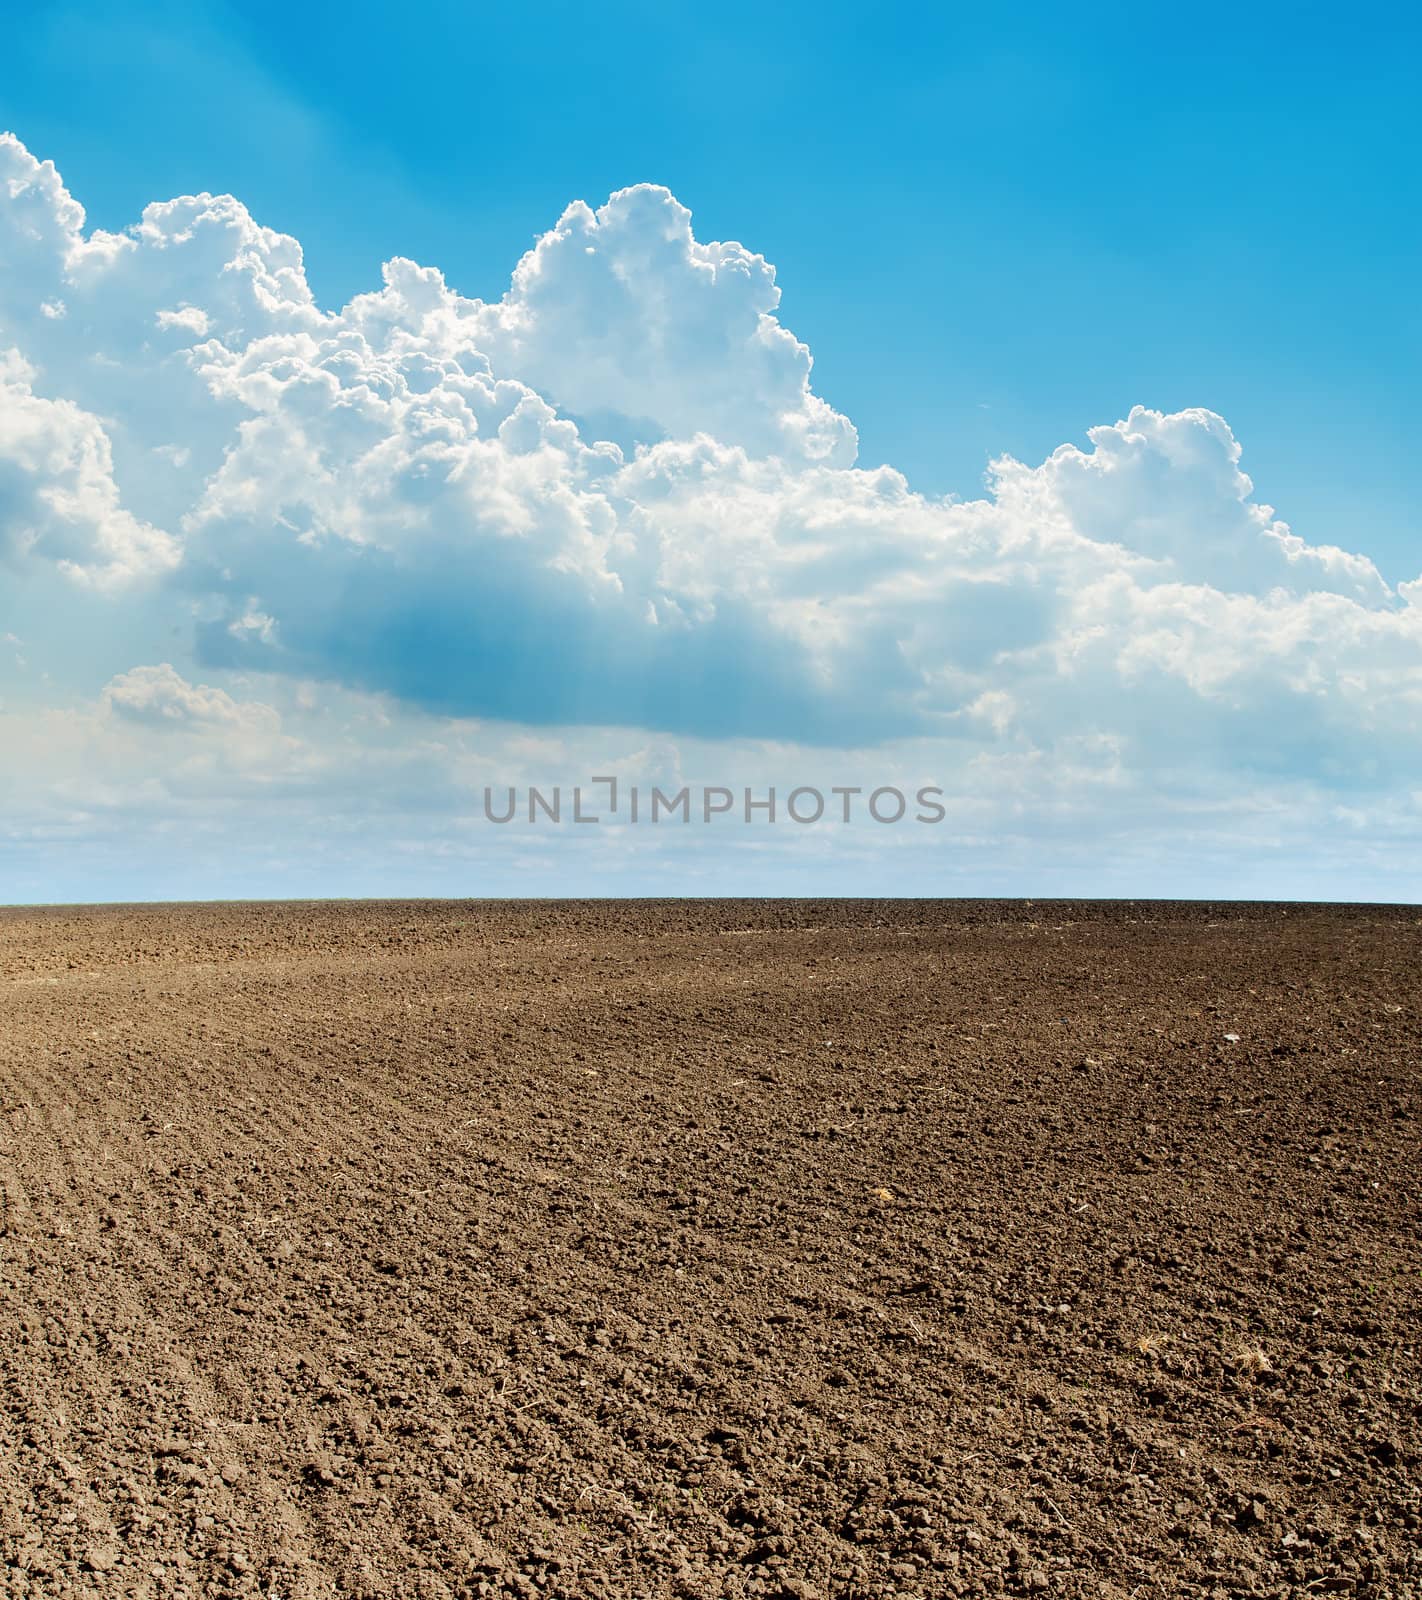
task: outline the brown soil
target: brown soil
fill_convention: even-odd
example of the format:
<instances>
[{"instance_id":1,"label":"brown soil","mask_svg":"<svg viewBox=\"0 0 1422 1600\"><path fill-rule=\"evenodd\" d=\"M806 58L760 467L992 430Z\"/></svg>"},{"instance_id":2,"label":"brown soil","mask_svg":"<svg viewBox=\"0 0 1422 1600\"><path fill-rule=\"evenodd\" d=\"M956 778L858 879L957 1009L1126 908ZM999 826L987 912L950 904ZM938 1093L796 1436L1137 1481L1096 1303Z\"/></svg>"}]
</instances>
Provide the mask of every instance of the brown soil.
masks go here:
<instances>
[{"instance_id":1,"label":"brown soil","mask_svg":"<svg viewBox=\"0 0 1422 1600\"><path fill-rule=\"evenodd\" d=\"M0 1587L11 1596L826 1596L1422 1595L1418 1338L1422 914L1417 909L993 903L445 904L124 908L0 911Z\"/></svg>"}]
</instances>

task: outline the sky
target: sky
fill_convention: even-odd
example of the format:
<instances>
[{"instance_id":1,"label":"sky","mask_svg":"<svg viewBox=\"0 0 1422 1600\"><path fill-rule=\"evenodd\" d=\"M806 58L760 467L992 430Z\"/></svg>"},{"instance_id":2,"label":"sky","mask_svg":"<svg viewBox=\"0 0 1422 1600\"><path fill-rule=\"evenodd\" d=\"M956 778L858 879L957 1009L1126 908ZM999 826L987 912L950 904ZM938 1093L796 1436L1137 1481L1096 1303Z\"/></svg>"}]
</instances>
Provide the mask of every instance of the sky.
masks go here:
<instances>
[{"instance_id":1,"label":"sky","mask_svg":"<svg viewBox=\"0 0 1422 1600\"><path fill-rule=\"evenodd\" d=\"M0 499L0 901L301 893L1073 893L1416 899L1422 673L1419 397L1417 20L1397 8L1248 7L1246 15L1151 8L974 7L312 6L34 6L8 21L0 81ZM614 770L629 784L940 786L944 822L495 828L479 815L484 785L572 784Z\"/></svg>"}]
</instances>

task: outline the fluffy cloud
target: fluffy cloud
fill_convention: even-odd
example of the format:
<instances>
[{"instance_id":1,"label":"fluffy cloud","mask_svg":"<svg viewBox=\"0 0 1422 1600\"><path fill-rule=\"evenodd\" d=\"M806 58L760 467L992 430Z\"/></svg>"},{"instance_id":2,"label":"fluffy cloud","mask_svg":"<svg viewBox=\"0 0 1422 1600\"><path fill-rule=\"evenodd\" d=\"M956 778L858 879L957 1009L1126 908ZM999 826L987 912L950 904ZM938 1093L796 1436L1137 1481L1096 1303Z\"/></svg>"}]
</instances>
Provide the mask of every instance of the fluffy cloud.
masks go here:
<instances>
[{"instance_id":1,"label":"fluffy cloud","mask_svg":"<svg viewBox=\"0 0 1422 1600\"><path fill-rule=\"evenodd\" d=\"M15 573L58 564L77 581L160 586L188 609L194 668L340 685L439 715L846 747L937 738L955 767L994 788L1039 771L1108 770L1177 789L1188 772L1302 776L1336 790L1415 783L1422 774L1422 587L1389 588L1365 556L1307 543L1256 496L1230 428L1212 412L1136 410L1038 464L996 461L987 497L964 504L922 497L894 470L856 468L854 427L812 390L810 354L778 320L774 269L740 244L698 242L688 213L667 191L643 185L568 211L521 262L497 304L464 298L434 269L392 260L381 288L331 312L314 303L296 241L259 226L236 199L203 195L152 205L126 234L90 233L54 168L0 139L0 455L0 556ZM110 716L252 729L221 689L193 690L174 668L140 668L102 692Z\"/></svg>"},{"instance_id":2,"label":"fluffy cloud","mask_svg":"<svg viewBox=\"0 0 1422 1600\"><path fill-rule=\"evenodd\" d=\"M100 421L67 399L49 399L33 392L34 371L17 351L0 349L0 559L14 566L29 558L52 561L79 579L111 583L149 571L173 568L179 560L179 545L167 535L134 517L121 506L114 477L110 441Z\"/></svg>"},{"instance_id":3,"label":"fluffy cloud","mask_svg":"<svg viewBox=\"0 0 1422 1600\"><path fill-rule=\"evenodd\" d=\"M100 698L103 709L114 716L153 727L186 727L275 731L280 724L275 711L264 705L242 705L222 689L188 683L169 663L139 667L113 678L103 689Z\"/></svg>"},{"instance_id":4,"label":"fluffy cloud","mask_svg":"<svg viewBox=\"0 0 1422 1600\"><path fill-rule=\"evenodd\" d=\"M699 243L692 234L691 213L663 189L645 185L617 193L598 211L576 202L517 266L509 293L497 307L461 306L499 370L515 373L564 408L593 417L617 415L624 430L636 436L638 420L652 423L652 436L640 433L640 442L705 433L756 455L774 454L794 462L851 466L858 446L854 428L810 389L811 353L773 316L781 297L771 265L737 243Z\"/></svg>"}]
</instances>

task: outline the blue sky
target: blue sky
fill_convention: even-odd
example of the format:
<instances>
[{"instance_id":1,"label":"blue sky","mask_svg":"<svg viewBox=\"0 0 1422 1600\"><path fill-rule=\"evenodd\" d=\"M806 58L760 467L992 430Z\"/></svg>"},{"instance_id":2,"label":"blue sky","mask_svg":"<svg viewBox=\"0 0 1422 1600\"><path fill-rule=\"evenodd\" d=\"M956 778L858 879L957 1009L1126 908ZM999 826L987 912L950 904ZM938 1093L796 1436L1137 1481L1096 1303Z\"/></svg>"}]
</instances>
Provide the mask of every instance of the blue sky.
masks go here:
<instances>
[{"instance_id":1,"label":"blue sky","mask_svg":"<svg viewBox=\"0 0 1422 1600\"><path fill-rule=\"evenodd\" d=\"M13 348L0 442L0 710L12 755L0 835L0 900L80 894L87 873L133 895L173 867L173 837L236 838L236 816L266 819L239 850L176 857L191 892L277 892L301 862L303 892L453 885L923 889L1317 892L1416 888L1418 665L1419 481L1418 19L1401 8L1015 8L368 5L33 6L9 21L0 74L0 126L14 132L13 240L62 205L32 162L50 160L94 229L127 230L152 201L230 192L246 210L167 214L124 255L15 254L0 294L0 357ZM803 858L763 839L592 854L560 839L519 867L468 823L477 778L574 777L613 758L702 781L816 769L827 747L852 771L949 774L955 841L830 842ZM251 220L301 241L305 285L269 242L239 305L222 262L251 263ZM333 319L395 257L443 272L443 282L396 273L379 304ZM572 223L549 245L565 207L643 183L665 187ZM345 856L310 843L358 787ZM539 281L505 298L517 260L541 238Z\"/></svg>"},{"instance_id":2,"label":"blue sky","mask_svg":"<svg viewBox=\"0 0 1422 1600\"><path fill-rule=\"evenodd\" d=\"M818 390L859 425L865 462L893 461L924 491L976 494L991 454L1036 458L1132 403L1218 410L1248 443L1248 468L1283 515L1312 540L1366 546L1390 577L1415 575L1422 460L1415 443L1422 328L1416 282L1422 251L1416 70L1422 25L1415 7L1256 5L1213 13L1134 5L977 7L717 4L350 5L323 0L308 5L31 6L10 17L0 79L0 120L57 163L98 226L123 227L152 197L207 189L237 193L265 223L301 237L316 294L329 305L370 286L391 254L437 264L466 295L500 294L510 261L575 196L594 203L631 182L664 183L694 212L700 237L743 239L778 265L786 320L816 353Z\"/></svg>"}]
</instances>

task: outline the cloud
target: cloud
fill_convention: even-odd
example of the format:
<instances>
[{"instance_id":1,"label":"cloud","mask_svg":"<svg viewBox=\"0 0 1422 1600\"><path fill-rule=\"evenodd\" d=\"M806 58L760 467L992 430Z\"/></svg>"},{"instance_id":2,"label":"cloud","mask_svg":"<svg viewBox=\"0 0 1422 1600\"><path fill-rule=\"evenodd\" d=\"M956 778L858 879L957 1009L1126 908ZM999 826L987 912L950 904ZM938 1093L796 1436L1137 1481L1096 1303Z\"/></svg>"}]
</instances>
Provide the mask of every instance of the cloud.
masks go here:
<instances>
[{"instance_id":1,"label":"cloud","mask_svg":"<svg viewBox=\"0 0 1422 1600\"><path fill-rule=\"evenodd\" d=\"M865 751L672 739L609 729L528 730L431 716L388 700L279 678L229 680L229 693L160 665L129 669L88 700L0 717L0 879L6 899L389 894L805 893L1166 894L1397 898L1421 890L1422 795L1372 795L1342 802L1321 783L1291 784L1197 769L1168 784L1125 763L1119 738L1066 735L1050 749L988 748L947 761L942 740L903 741ZM790 786L897 786L908 795L927 782L944 787L942 824L880 827L865 819L862 793L853 825L841 826L833 799L829 819L802 828L783 815ZM620 816L586 828L517 821L499 827L481 821L482 790L563 788L607 771L621 778ZM650 822L650 788L780 786L780 824ZM641 786L640 824L630 826L628 785ZM592 788L592 810L605 812L605 786ZM989 724L1002 708L985 704L978 710Z\"/></svg>"},{"instance_id":2,"label":"cloud","mask_svg":"<svg viewBox=\"0 0 1422 1600\"><path fill-rule=\"evenodd\" d=\"M997 472L998 498L1025 508L1036 504L1062 515L1085 537L1150 559L1156 577L1254 593L1280 586L1291 591L1335 591L1371 606L1386 603L1390 593L1370 560L1330 546L1310 547L1275 516L1271 507L1253 500L1253 482L1240 469L1241 449L1222 417L1198 408L1166 416L1137 405L1124 422L1090 429L1091 453L1063 445L1036 471L1007 460Z\"/></svg>"},{"instance_id":3,"label":"cloud","mask_svg":"<svg viewBox=\"0 0 1422 1600\"><path fill-rule=\"evenodd\" d=\"M244 727L276 730L280 721L270 707L240 704L222 689L188 683L170 663L153 666L139 666L110 680L99 697L104 711L114 716L151 727L170 728L183 726L230 730Z\"/></svg>"},{"instance_id":4,"label":"cloud","mask_svg":"<svg viewBox=\"0 0 1422 1600\"><path fill-rule=\"evenodd\" d=\"M114 478L110 440L99 420L67 399L48 399L33 391L35 373L17 350L0 350L0 559L13 566L33 558L51 561L80 580L108 583L177 566L180 548L173 538L133 516L122 506Z\"/></svg>"},{"instance_id":5,"label":"cloud","mask_svg":"<svg viewBox=\"0 0 1422 1600\"><path fill-rule=\"evenodd\" d=\"M685 438L704 433L756 455L777 455L789 461L848 467L854 462L858 439L852 424L811 391L811 353L774 316L780 297L773 266L738 243L700 243L693 237L691 213L661 187L643 185L618 192L596 211L578 201L517 265L509 293L497 307L455 306L477 329L476 341L500 371L516 374L568 412L621 416L635 435L637 420L649 419L664 437ZM400 263L405 282L413 264Z\"/></svg>"},{"instance_id":6,"label":"cloud","mask_svg":"<svg viewBox=\"0 0 1422 1600\"><path fill-rule=\"evenodd\" d=\"M91 233L56 172L9 137L0 148L0 555L16 574L56 564L78 582L158 588L188 609L193 673L255 673L394 698L421 715L845 748L934 739L964 772L1108 769L1173 789L1200 771L1319 782L1338 792L1422 781L1422 588L1390 589L1366 556L1308 542L1256 496L1231 429L1213 412L1135 410L1035 464L995 461L985 498L962 503L921 496L892 468L859 469L853 425L813 391L810 353L778 320L779 291L771 265L739 244L698 242L690 214L663 188L627 188L596 209L574 203L517 266L501 301L464 298L435 269L393 259L378 289L332 311L314 303L297 241L263 227L232 197L199 195L151 205L125 234ZM221 689L177 689L174 666L126 674L103 693L111 716L223 725Z\"/></svg>"}]
</instances>

